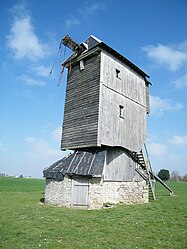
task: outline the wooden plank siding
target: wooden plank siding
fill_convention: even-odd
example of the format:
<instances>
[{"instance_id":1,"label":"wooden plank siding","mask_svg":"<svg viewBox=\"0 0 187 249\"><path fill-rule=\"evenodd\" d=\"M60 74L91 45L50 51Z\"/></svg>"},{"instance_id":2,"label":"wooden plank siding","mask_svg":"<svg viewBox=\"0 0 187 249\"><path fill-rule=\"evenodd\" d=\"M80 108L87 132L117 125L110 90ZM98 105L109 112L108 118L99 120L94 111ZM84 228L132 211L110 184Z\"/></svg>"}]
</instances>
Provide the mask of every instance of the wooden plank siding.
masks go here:
<instances>
[{"instance_id":1,"label":"wooden plank siding","mask_svg":"<svg viewBox=\"0 0 187 249\"><path fill-rule=\"evenodd\" d=\"M146 137L146 99L145 82L142 77L138 75L130 69L127 66L111 56L106 52L101 52L101 80L99 114L98 141L100 145L115 146L120 146L126 148L130 150L139 152L144 144ZM124 107L123 108L124 116L120 118L120 106ZM120 71L119 75L120 79L116 77L116 68Z\"/></svg>"},{"instance_id":2,"label":"wooden plank siding","mask_svg":"<svg viewBox=\"0 0 187 249\"><path fill-rule=\"evenodd\" d=\"M69 75L67 82L66 96L64 114L64 118L62 135L61 148L63 149L67 149L79 148L84 147L97 146L98 117L99 110L100 76L100 53L91 57L84 59L84 69L80 71L79 62L72 65L72 69Z\"/></svg>"},{"instance_id":3,"label":"wooden plank siding","mask_svg":"<svg viewBox=\"0 0 187 249\"><path fill-rule=\"evenodd\" d=\"M64 117L61 146L62 149L72 149L97 146L103 145L112 147L119 146L126 148L133 151L139 152L142 148L146 138L146 114L149 109L149 98L148 87L143 77L123 62L108 52L100 48L93 48L93 54L89 51L74 60L72 66L67 82ZM84 69L80 70L79 60L83 60L84 64ZM123 117L120 117L120 108L123 108ZM69 61L68 67L71 66Z\"/></svg>"},{"instance_id":4,"label":"wooden plank siding","mask_svg":"<svg viewBox=\"0 0 187 249\"><path fill-rule=\"evenodd\" d=\"M146 107L146 100L145 83L145 79L135 71L115 57L107 52L103 50L101 54L101 72L100 81L108 87L125 96L134 102L135 102L145 107ZM118 77L116 77L116 69L120 72Z\"/></svg>"},{"instance_id":5,"label":"wooden plank siding","mask_svg":"<svg viewBox=\"0 0 187 249\"><path fill-rule=\"evenodd\" d=\"M147 114L151 113L150 112L150 106L149 93L149 85L150 84L146 83L146 106Z\"/></svg>"},{"instance_id":6,"label":"wooden plank siding","mask_svg":"<svg viewBox=\"0 0 187 249\"><path fill-rule=\"evenodd\" d=\"M89 206L89 179L87 178L83 178L79 177L81 178L73 178L72 181L72 185L71 202L71 206L77 208L83 208L87 209Z\"/></svg>"},{"instance_id":7,"label":"wooden plank siding","mask_svg":"<svg viewBox=\"0 0 187 249\"><path fill-rule=\"evenodd\" d=\"M107 181L124 181L128 182L137 181L142 181L143 179L136 173L135 169L138 165L128 156L125 153L123 148L118 148L107 148L106 160L104 170L104 180Z\"/></svg>"}]
</instances>

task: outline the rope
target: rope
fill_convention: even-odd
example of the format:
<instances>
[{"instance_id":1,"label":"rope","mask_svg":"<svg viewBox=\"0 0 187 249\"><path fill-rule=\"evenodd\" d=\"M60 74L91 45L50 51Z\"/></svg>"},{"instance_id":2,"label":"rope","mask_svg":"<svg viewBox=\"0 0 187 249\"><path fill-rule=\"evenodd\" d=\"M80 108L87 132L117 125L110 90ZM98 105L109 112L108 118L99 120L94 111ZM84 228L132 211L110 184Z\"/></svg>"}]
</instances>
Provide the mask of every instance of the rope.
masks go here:
<instances>
[{"instance_id":1,"label":"rope","mask_svg":"<svg viewBox=\"0 0 187 249\"><path fill-rule=\"evenodd\" d=\"M58 83L58 87L59 86L62 80L62 78L64 70L64 64L64 63L60 65L62 65L62 69L60 75ZM60 55L61 57L61 64L63 60L64 62L65 58L66 51L66 47L65 45L63 57L62 59L62 50L60 47L61 51Z\"/></svg>"},{"instance_id":2,"label":"rope","mask_svg":"<svg viewBox=\"0 0 187 249\"><path fill-rule=\"evenodd\" d=\"M61 51L61 41L59 47L59 48L56 54L56 56L54 60L53 64L50 71L50 74L52 74L54 67L56 63L56 61L60 51Z\"/></svg>"},{"instance_id":3,"label":"rope","mask_svg":"<svg viewBox=\"0 0 187 249\"><path fill-rule=\"evenodd\" d=\"M70 55L70 60L69 73L70 75L72 68L71 57ZM71 45L72 47L72 40L70 40Z\"/></svg>"}]
</instances>

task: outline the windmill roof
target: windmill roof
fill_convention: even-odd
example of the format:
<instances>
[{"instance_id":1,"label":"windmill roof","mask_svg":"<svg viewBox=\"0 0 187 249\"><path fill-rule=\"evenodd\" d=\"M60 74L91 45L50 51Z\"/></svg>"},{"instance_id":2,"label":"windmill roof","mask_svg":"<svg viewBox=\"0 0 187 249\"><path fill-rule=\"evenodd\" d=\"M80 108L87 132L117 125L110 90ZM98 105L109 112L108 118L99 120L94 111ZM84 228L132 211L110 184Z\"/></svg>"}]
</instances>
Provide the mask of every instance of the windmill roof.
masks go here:
<instances>
[{"instance_id":1,"label":"windmill roof","mask_svg":"<svg viewBox=\"0 0 187 249\"><path fill-rule=\"evenodd\" d=\"M63 180L64 176L67 175L71 176L75 175L79 176L96 177L100 177L102 176L105 158L106 150L102 148L89 148L82 150L78 150L68 156L61 159L50 166L44 169L43 174L45 178L50 178L59 180Z\"/></svg>"}]
</instances>

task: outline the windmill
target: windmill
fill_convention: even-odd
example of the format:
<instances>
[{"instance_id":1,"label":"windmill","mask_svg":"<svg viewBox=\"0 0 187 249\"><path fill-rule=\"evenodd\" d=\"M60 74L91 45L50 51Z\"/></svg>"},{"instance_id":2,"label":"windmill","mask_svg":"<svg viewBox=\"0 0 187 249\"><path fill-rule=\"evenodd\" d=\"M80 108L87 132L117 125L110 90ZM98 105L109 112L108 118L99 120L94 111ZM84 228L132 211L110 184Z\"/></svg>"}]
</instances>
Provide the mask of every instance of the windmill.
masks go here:
<instances>
[{"instance_id":1,"label":"windmill","mask_svg":"<svg viewBox=\"0 0 187 249\"><path fill-rule=\"evenodd\" d=\"M63 64L68 70L66 94L62 132L61 149L64 150L69 149L75 152L53 164L44 170L44 177L46 178L45 201L47 203L64 205L69 207L86 208L92 209L100 208L106 203L144 203L148 202L150 188L153 199L155 199L154 179L159 180L172 194L172 190L159 178L153 173L145 144L146 136L146 115L150 112L149 97L149 76L125 57L92 35L81 44L76 43L67 35L60 42L74 52Z\"/></svg>"}]
</instances>

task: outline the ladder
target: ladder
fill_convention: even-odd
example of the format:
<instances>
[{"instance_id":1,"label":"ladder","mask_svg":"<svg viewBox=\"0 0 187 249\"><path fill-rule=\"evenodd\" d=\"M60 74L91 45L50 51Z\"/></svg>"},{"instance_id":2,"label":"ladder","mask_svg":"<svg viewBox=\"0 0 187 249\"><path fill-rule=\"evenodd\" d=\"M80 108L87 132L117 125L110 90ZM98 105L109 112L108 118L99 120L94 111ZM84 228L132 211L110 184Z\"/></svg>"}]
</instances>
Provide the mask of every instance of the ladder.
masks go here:
<instances>
[{"instance_id":1,"label":"ladder","mask_svg":"<svg viewBox=\"0 0 187 249\"><path fill-rule=\"evenodd\" d=\"M170 193L170 195L172 195L174 194L172 190L153 172L149 157L146 145L144 144L143 148L139 153L126 150L127 153L131 158L134 161L139 165L140 165L144 172L137 168L136 170L142 178L148 182L150 187L151 193L154 201L156 199L155 186L154 186L155 181L157 181L161 183ZM145 172L146 174L143 173Z\"/></svg>"}]
</instances>

